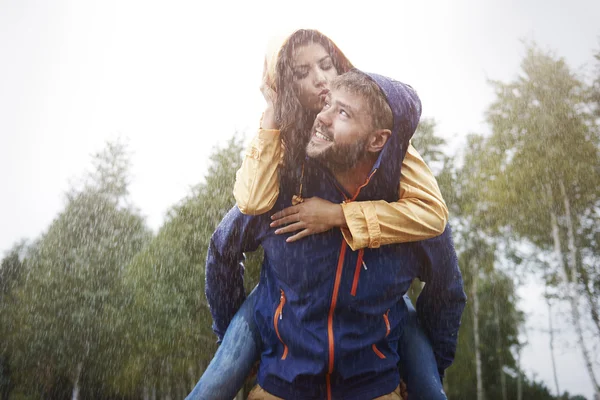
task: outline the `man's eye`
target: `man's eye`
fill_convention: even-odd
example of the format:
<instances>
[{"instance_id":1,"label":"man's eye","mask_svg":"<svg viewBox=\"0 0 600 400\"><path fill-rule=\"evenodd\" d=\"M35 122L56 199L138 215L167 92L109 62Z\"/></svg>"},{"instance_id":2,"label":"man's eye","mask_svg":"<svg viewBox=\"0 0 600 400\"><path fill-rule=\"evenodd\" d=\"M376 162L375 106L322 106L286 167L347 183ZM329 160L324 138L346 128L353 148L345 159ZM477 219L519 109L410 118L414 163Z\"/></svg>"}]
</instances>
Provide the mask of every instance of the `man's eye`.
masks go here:
<instances>
[{"instance_id":1,"label":"man's eye","mask_svg":"<svg viewBox=\"0 0 600 400\"><path fill-rule=\"evenodd\" d=\"M323 106L323 109L327 109L331 106L330 105L326 100Z\"/></svg>"},{"instance_id":2,"label":"man's eye","mask_svg":"<svg viewBox=\"0 0 600 400\"><path fill-rule=\"evenodd\" d=\"M344 110L342 108L340 111L340 114L346 117L349 117L348 113Z\"/></svg>"}]
</instances>

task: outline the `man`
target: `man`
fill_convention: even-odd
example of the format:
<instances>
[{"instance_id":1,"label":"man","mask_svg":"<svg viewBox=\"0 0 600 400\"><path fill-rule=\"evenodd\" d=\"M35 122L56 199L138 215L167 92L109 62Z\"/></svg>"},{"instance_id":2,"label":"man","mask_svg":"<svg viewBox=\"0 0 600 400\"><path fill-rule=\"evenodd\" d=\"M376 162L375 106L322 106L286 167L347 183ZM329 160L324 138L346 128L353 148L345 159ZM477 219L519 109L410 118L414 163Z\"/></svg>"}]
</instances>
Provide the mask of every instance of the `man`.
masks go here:
<instances>
[{"instance_id":1,"label":"man","mask_svg":"<svg viewBox=\"0 0 600 400\"><path fill-rule=\"evenodd\" d=\"M438 237L422 242L395 244L353 252L348 247L341 231L333 230L290 243L271 228L269 215L245 216L235 206L223 220L212 237L206 267L206 292L213 316L215 332L221 339L233 315L244 299L242 253L262 246L265 253L254 314L263 345L257 387L249 397L255 399L371 399L392 394L398 387L398 341L408 311L402 298L417 275L426 283L417 303L419 319L432 344L440 377L453 360L465 296L449 229ZM274 211L289 206L294 199L318 196L335 203L379 199L393 202L397 197L401 161L420 117L420 100L409 86L378 75L352 71L335 79L324 108L315 121L302 176L302 183L282 181L280 195Z\"/></svg>"}]
</instances>

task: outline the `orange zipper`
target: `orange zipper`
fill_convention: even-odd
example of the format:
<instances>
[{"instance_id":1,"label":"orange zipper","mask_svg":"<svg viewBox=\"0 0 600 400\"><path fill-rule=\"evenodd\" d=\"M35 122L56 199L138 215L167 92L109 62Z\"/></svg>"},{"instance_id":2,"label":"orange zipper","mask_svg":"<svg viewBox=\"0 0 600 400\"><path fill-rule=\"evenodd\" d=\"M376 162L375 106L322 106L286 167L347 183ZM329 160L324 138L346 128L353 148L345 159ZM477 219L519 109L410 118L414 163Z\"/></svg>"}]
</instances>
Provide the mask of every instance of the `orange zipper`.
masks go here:
<instances>
[{"instance_id":1,"label":"orange zipper","mask_svg":"<svg viewBox=\"0 0 600 400\"><path fill-rule=\"evenodd\" d=\"M287 346L283 341L280 335L278 328L278 323L282 318L282 311L284 306L286 302L285 294L283 290L281 290L280 302L275 312L274 319L274 325L276 333L280 341L283 345L284 347L283 356L282 354L281 360L285 360L287 356L288 352L288 348Z\"/></svg>"},{"instance_id":2,"label":"orange zipper","mask_svg":"<svg viewBox=\"0 0 600 400\"><path fill-rule=\"evenodd\" d=\"M391 326L389 320L389 313L390 311L389 308L385 314L383 314L383 318L386 326L386 333L385 337L387 337L389 334L391 330Z\"/></svg>"},{"instance_id":3,"label":"orange zipper","mask_svg":"<svg viewBox=\"0 0 600 400\"><path fill-rule=\"evenodd\" d=\"M387 357L375 346L377 345L373 344L372 347L373 350L378 357L382 359L384 359Z\"/></svg>"},{"instance_id":4,"label":"orange zipper","mask_svg":"<svg viewBox=\"0 0 600 400\"><path fill-rule=\"evenodd\" d=\"M369 182L370 180L377 170L378 169L376 169L372 171L372 172L369 176L364 184L359 187L354 195L349 201L351 202L355 200L358 196L362 188L366 186Z\"/></svg>"},{"instance_id":5,"label":"orange zipper","mask_svg":"<svg viewBox=\"0 0 600 400\"><path fill-rule=\"evenodd\" d=\"M332 399L330 377L333 372L334 366L334 347L333 324L333 316L335 309L339 292L339 289L347 244L346 240L342 240L342 244L338 261L332 297L328 318L328 331L329 353L329 359L328 372L326 376L327 396L328 400ZM346 198L345 202L352 202L357 198L362 188L366 186L377 170L376 168L369 176L364 184L358 188L352 199L347 199L343 190L339 190Z\"/></svg>"},{"instance_id":6,"label":"orange zipper","mask_svg":"<svg viewBox=\"0 0 600 400\"><path fill-rule=\"evenodd\" d=\"M364 264L363 257L364 253L364 249L360 249L359 251L356 265L355 270L354 278L352 286L351 293L352 296L356 296L357 287L361 270L361 266L364 266L365 270L366 268L366 264Z\"/></svg>"},{"instance_id":7,"label":"orange zipper","mask_svg":"<svg viewBox=\"0 0 600 400\"><path fill-rule=\"evenodd\" d=\"M330 375L333 371L334 367L334 347L333 324L333 317L339 292L339 289L347 245L347 242L343 239L337 266L331 304L328 316L329 361L327 379L327 385L328 399L331 399Z\"/></svg>"}]
</instances>

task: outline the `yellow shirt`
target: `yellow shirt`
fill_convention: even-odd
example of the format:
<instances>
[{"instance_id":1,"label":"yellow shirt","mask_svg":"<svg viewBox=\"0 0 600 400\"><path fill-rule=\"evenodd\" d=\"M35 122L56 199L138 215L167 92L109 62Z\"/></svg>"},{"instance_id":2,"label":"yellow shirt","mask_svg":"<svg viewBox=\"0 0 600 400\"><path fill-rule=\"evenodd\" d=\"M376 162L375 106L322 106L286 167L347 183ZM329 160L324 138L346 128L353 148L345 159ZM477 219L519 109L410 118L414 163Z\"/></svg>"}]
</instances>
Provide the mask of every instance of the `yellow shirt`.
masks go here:
<instances>
[{"instance_id":1,"label":"yellow shirt","mask_svg":"<svg viewBox=\"0 0 600 400\"><path fill-rule=\"evenodd\" d=\"M436 181L431 171L413 146L409 145L406 155L402 163L399 200L393 203L382 201L365 201L345 203L341 205L349 228L342 228L343 236L353 251L363 248L375 248L386 244L408 242L428 239L439 235L444 231L448 218L448 211ZM279 195L279 181L278 170L282 155L279 131L260 129L247 150L241 168L237 171L234 189L234 196L241 213L258 216L272 209Z\"/></svg>"}]
</instances>

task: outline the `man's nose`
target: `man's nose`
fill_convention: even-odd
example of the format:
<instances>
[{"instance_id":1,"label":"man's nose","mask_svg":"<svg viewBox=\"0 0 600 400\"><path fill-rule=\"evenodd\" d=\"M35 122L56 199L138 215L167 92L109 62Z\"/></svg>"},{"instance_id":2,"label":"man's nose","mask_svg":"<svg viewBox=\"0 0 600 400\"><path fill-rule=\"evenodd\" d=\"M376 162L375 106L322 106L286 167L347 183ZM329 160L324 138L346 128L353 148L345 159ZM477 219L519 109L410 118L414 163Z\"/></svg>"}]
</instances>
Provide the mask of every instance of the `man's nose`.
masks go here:
<instances>
[{"instance_id":1,"label":"man's nose","mask_svg":"<svg viewBox=\"0 0 600 400\"><path fill-rule=\"evenodd\" d=\"M331 120L329 112L328 112L331 108L327 109L322 109L317 116L316 119L318 123L324 126L330 126L331 124Z\"/></svg>"}]
</instances>

